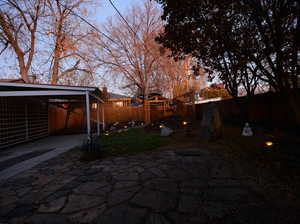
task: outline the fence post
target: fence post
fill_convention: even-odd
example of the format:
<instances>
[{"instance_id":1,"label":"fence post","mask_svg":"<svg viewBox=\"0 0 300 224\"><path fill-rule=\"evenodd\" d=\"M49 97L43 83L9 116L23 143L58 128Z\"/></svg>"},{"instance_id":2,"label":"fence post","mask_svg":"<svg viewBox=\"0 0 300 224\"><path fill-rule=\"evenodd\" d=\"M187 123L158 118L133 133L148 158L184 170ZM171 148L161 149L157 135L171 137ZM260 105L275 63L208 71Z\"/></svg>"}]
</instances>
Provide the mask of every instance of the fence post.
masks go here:
<instances>
[{"instance_id":1,"label":"fence post","mask_svg":"<svg viewBox=\"0 0 300 224\"><path fill-rule=\"evenodd\" d=\"M149 124L151 121L150 114L150 110L149 103L147 99L145 99L144 102L144 119L146 124Z\"/></svg>"}]
</instances>

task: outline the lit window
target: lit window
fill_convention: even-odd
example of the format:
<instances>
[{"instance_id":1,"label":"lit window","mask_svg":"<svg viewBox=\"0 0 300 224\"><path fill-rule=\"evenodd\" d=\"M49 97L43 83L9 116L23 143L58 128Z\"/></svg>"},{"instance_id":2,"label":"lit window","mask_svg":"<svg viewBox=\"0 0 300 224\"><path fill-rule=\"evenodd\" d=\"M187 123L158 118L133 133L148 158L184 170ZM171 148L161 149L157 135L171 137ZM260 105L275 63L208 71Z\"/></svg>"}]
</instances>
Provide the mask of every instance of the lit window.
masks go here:
<instances>
[{"instance_id":1,"label":"lit window","mask_svg":"<svg viewBox=\"0 0 300 224\"><path fill-rule=\"evenodd\" d=\"M97 103L93 103L92 105L92 109L97 109Z\"/></svg>"},{"instance_id":2,"label":"lit window","mask_svg":"<svg viewBox=\"0 0 300 224\"><path fill-rule=\"evenodd\" d=\"M115 102L115 105L119 107L123 107L123 102Z\"/></svg>"}]
</instances>

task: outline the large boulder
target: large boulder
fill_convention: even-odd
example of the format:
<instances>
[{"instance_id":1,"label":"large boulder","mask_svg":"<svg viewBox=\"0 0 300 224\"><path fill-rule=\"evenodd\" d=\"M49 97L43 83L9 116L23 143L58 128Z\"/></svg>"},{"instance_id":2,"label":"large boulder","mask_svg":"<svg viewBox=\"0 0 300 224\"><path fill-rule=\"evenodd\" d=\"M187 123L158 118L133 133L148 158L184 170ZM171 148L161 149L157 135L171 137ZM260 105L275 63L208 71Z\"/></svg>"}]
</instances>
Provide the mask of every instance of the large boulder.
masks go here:
<instances>
[{"instance_id":1,"label":"large boulder","mask_svg":"<svg viewBox=\"0 0 300 224\"><path fill-rule=\"evenodd\" d=\"M161 128L161 136L170 136L173 132L173 130L172 129L165 126Z\"/></svg>"},{"instance_id":2,"label":"large boulder","mask_svg":"<svg viewBox=\"0 0 300 224\"><path fill-rule=\"evenodd\" d=\"M200 133L201 138L208 140L221 137L222 133L222 125L220 113L216 104L214 103L210 103L205 106L203 110Z\"/></svg>"}]
</instances>

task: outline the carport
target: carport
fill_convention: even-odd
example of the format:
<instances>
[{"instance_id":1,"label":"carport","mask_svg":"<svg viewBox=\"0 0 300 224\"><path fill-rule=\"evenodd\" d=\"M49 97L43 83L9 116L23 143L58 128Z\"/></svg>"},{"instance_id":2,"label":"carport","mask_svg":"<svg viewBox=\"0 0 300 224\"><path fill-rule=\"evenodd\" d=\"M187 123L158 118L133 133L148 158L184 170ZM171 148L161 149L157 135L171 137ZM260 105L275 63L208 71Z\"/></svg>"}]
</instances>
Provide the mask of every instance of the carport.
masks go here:
<instances>
[{"instance_id":1,"label":"carport","mask_svg":"<svg viewBox=\"0 0 300 224\"><path fill-rule=\"evenodd\" d=\"M71 86L38 84L0 82L0 149L6 148L20 143L34 140L49 135L49 120L48 107L54 105L60 107L64 104L72 104L79 103L84 104L84 117L86 120L86 131L87 139L89 140L92 134L91 125L91 106L96 109L96 120L97 128L96 133L100 136L100 123L104 123L104 115L100 113L100 106L103 102L101 98L101 92L97 87Z\"/></svg>"}]
</instances>

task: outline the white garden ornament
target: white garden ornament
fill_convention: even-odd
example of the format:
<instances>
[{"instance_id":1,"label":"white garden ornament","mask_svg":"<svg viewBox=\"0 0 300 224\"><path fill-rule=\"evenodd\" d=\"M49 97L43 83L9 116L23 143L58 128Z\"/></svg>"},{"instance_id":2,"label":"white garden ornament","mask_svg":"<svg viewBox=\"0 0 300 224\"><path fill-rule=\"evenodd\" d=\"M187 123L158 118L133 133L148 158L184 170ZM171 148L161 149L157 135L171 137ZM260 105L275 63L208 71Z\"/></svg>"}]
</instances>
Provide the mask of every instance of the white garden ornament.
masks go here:
<instances>
[{"instance_id":1,"label":"white garden ornament","mask_svg":"<svg viewBox=\"0 0 300 224\"><path fill-rule=\"evenodd\" d=\"M242 132L242 136L253 136L253 132L249 124L250 123L245 123L245 127L244 127Z\"/></svg>"}]
</instances>

